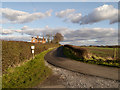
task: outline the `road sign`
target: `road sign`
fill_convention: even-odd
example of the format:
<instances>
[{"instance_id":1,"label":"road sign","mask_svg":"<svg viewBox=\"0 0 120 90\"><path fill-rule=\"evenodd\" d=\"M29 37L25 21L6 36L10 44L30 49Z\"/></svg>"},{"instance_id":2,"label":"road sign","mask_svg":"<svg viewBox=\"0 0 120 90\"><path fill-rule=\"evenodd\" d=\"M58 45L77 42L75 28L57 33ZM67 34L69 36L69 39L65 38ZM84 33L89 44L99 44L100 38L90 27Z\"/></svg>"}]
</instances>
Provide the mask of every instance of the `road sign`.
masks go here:
<instances>
[{"instance_id":1,"label":"road sign","mask_svg":"<svg viewBox=\"0 0 120 90\"><path fill-rule=\"evenodd\" d=\"M33 60L34 58L34 52L35 46L31 46L32 53L33 55Z\"/></svg>"},{"instance_id":2,"label":"road sign","mask_svg":"<svg viewBox=\"0 0 120 90\"><path fill-rule=\"evenodd\" d=\"M31 46L31 49L35 49L35 46Z\"/></svg>"}]
</instances>

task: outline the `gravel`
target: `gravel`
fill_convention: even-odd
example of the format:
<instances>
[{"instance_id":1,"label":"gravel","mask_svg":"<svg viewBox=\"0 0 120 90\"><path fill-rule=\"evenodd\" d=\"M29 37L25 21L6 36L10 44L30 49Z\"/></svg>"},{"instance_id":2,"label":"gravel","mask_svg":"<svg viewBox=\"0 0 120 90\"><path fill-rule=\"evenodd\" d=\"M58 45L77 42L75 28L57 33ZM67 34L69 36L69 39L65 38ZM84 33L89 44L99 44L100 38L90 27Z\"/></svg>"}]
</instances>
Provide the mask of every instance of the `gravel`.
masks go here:
<instances>
[{"instance_id":1,"label":"gravel","mask_svg":"<svg viewBox=\"0 0 120 90\"><path fill-rule=\"evenodd\" d=\"M54 66L50 64L45 61L45 64L50 68L53 70L53 75L58 75L59 77L59 81L61 81L61 85L62 85L67 88L118 88L118 86L120 83L120 82L116 81L117 80L112 80L99 77L94 76L86 75L80 73L74 72L60 68Z\"/></svg>"}]
</instances>

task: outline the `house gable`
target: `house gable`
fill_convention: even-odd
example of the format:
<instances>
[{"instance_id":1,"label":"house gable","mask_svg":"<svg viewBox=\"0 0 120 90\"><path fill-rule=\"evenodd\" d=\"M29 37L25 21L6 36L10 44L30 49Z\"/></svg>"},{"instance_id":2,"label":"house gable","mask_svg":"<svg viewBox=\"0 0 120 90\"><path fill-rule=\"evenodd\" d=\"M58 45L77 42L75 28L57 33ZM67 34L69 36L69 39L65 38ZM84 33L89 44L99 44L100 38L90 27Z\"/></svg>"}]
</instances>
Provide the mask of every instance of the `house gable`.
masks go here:
<instances>
[{"instance_id":1,"label":"house gable","mask_svg":"<svg viewBox=\"0 0 120 90\"><path fill-rule=\"evenodd\" d=\"M38 38L32 37L31 43L46 43L46 41L44 37L43 38L39 38L39 36L36 37Z\"/></svg>"}]
</instances>

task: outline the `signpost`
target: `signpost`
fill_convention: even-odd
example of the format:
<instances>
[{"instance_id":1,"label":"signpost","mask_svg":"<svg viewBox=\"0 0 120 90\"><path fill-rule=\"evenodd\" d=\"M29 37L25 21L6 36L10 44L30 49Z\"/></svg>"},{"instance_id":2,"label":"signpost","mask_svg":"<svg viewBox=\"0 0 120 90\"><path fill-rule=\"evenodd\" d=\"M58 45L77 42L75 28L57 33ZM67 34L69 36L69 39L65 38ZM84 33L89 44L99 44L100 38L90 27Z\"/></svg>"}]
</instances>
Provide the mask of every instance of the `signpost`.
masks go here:
<instances>
[{"instance_id":1,"label":"signpost","mask_svg":"<svg viewBox=\"0 0 120 90\"><path fill-rule=\"evenodd\" d=\"M34 52L35 46L31 46L32 53L33 55L33 60L34 58Z\"/></svg>"}]
</instances>

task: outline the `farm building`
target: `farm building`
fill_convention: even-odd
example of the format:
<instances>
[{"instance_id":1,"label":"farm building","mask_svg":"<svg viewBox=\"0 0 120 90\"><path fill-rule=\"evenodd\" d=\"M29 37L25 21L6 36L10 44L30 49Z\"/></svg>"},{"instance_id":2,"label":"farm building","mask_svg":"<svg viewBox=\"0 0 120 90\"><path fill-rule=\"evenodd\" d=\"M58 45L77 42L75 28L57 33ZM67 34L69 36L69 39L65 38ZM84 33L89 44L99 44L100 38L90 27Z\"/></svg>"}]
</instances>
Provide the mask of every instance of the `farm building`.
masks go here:
<instances>
[{"instance_id":1,"label":"farm building","mask_svg":"<svg viewBox=\"0 0 120 90\"><path fill-rule=\"evenodd\" d=\"M43 38L39 38L39 36L36 37L32 37L31 43L42 43L42 44L46 43L46 40L43 35Z\"/></svg>"}]
</instances>

